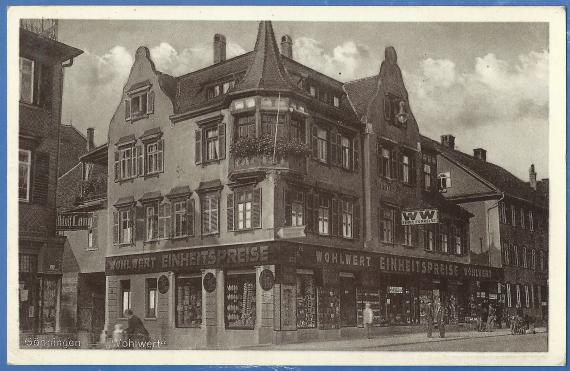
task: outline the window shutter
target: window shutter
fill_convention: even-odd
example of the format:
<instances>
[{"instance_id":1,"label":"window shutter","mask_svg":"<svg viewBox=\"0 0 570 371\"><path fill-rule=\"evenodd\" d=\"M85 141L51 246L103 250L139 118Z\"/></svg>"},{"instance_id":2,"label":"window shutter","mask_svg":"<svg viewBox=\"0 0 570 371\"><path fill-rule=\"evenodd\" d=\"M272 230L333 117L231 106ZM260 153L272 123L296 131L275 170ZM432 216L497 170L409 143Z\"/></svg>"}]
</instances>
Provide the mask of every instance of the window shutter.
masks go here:
<instances>
[{"instance_id":1,"label":"window shutter","mask_svg":"<svg viewBox=\"0 0 570 371\"><path fill-rule=\"evenodd\" d=\"M253 228L261 228L262 224L261 218L262 216L262 197L261 188L258 188L253 190L253 194L252 217L252 222Z\"/></svg>"},{"instance_id":2,"label":"window shutter","mask_svg":"<svg viewBox=\"0 0 570 371\"><path fill-rule=\"evenodd\" d=\"M160 139L157 144L158 149L157 158L157 169L160 173L161 172L163 171L164 159L163 152L164 154L164 139Z\"/></svg>"},{"instance_id":3,"label":"window shutter","mask_svg":"<svg viewBox=\"0 0 570 371\"><path fill-rule=\"evenodd\" d=\"M305 209L306 213L305 218L306 231L309 232L313 232L313 202L312 197L313 199L313 195L309 193L307 193L305 199Z\"/></svg>"},{"instance_id":4,"label":"window shutter","mask_svg":"<svg viewBox=\"0 0 570 371\"><path fill-rule=\"evenodd\" d=\"M233 193L228 193L227 198L227 209L226 207L227 213L227 227L228 231L233 231L234 229L234 216L235 212L234 205L234 193L232 192Z\"/></svg>"},{"instance_id":5,"label":"window shutter","mask_svg":"<svg viewBox=\"0 0 570 371\"><path fill-rule=\"evenodd\" d=\"M114 211L113 214L113 244L116 245L119 243L119 213L118 211Z\"/></svg>"},{"instance_id":6,"label":"window shutter","mask_svg":"<svg viewBox=\"0 0 570 371\"><path fill-rule=\"evenodd\" d=\"M319 194L314 194L313 197L313 217L312 215L315 231L315 232L319 233L319 209L320 203Z\"/></svg>"},{"instance_id":7,"label":"window shutter","mask_svg":"<svg viewBox=\"0 0 570 371\"><path fill-rule=\"evenodd\" d=\"M142 240L142 241L146 240L145 231L146 231L145 218L145 210L143 206L136 206L131 214L131 219L135 219L133 235L135 240ZM133 213L134 211L134 215L132 215Z\"/></svg>"},{"instance_id":8,"label":"window shutter","mask_svg":"<svg viewBox=\"0 0 570 371\"><path fill-rule=\"evenodd\" d=\"M150 91L147 95L147 109L146 113L148 114L152 114L154 111L154 101L155 95L154 91Z\"/></svg>"},{"instance_id":9,"label":"window shutter","mask_svg":"<svg viewBox=\"0 0 570 371\"><path fill-rule=\"evenodd\" d=\"M143 146L141 145L137 145L136 148L136 155L137 161L136 172L139 176L143 176L145 175L144 168L144 155Z\"/></svg>"},{"instance_id":10,"label":"window shutter","mask_svg":"<svg viewBox=\"0 0 570 371\"><path fill-rule=\"evenodd\" d=\"M98 248L98 216L94 213L92 216L91 226L92 236L92 248L94 249Z\"/></svg>"},{"instance_id":11,"label":"window shutter","mask_svg":"<svg viewBox=\"0 0 570 371\"><path fill-rule=\"evenodd\" d=\"M311 140L312 154L313 158L318 159L318 146L317 131L317 127L318 126L314 125L312 127L312 135Z\"/></svg>"},{"instance_id":12,"label":"window shutter","mask_svg":"<svg viewBox=\"0 0 570 371\"><path fill-rule=\"evenodd\" d=\"M119 155L119 151L115 151L114 154L114 179L116 183L120 178L120 166Z\"/></svg>"},{"instance_id":13,"label":"window shutter","mask_svg":"<svg viewBox=\"0 0 570 371\"><path fill-rule=\"evenodd\" d=\"M284 207L285 211L284 213L285 217L284 224L286 226L291 226L292 224L292 191L288 190L285 190L284 195Z\"/></svg>"},{"instance_id":14,"label":"window shutter","mask_svg":"<svg viewBox=\"0 0 570 371\"><path fill-rule=\"evenodd\" d=\"M360 236L360 223L361 219L360 212L360 206L358 201L354 201L353 212L353 237L355 238L359 238Z\"/></svg>"},{"instance_id":15,"label":"window shutter","mask_svg":"<svg viewBox=\"0 0 570 371\"><path fill-rule=\"evenodd\" d=\"M353 139L353 170L358 172L359 168L360 155L359 144L359 138L358 136Z\"/></svg>"},{"instance_id":16,"label":"window shutter","mask_svg":"<svg viewBox=\"0 0 570 371\"><path fill-rule=\"evenodd\" d=\"M45 152L37 152L35 155L34 179L33 196L33 202L44 205L48 203L49 176L49 172L50 154Z\"/></svg>"},{"instance_id":17,"label":"window shutter","mask_svg":"<svg viewBox=\"0 0 570 371\"><path fill-rule=\"evenodd\" d=\"M195 164L200 164L202 161L202 131L200 130L195 130Z\"/></svg>"},{"instance_id":18,"label":"window shutter","mask_svg":"<svg viewBox=\"0 0 570 371\"><path fill-rule=\"evenodd\" d=\"M226 126L225 123L221 123L218 127L219 148L219 159L225 159L226 155L226 135L225 130Z\"/></svg>"},{"instance_id":19,"label":"window shutter","mask_svg":"<svg viewBox=\"0 0 570 371\"><path fill-rule=\"evenodd\" d=\"M394 148L392 151L391 149L390 158L391 162L390 165L391 167L390 172L391 178L396 179L398 179L398 161L397 152Z\"/></svg>"},{"instance_id":20,"label":"window shutter","mask_svg":"<svg viewBox=\"0 0 570 371\"><path fill-rule=\"evenodd\" d=\"M336 141L337 143L336 150L337 164L341 166L342 166L342 143L341 136L340 134L336 134ZM334 133L333 136L334 138Z\"/></svg>"},{"instance_id":21,"label":"window shutter","mask_svg":"<svg viewBox=\"0 0 570 371\"><path fill-rule=\"evenodd\" d=\"M341 223L339 220L339 204L342 205L343 200L338 200L335 198L332 199L332 204L331 231L331 235L333 236L342 235L342 229L338 227Z\"/></svg>"},{"instance_id":22,"label":"window shutter","mask_svg":"<svg viewBox=\"0 0 570 371\"><path fill-rule=\"evenodd\" d=\"M209 221L207 212L206 211L208 207L207 202L207 198L204 197L200 199L201 209L201 231L202 235L206 234L207 230L207 226L209 226L210 221Z\"/></svg>"},{"instance_id":23,"label":"window shutter","mask_svg":"<svg viewBox=\"0 0 570 371\"><path fill-rule=\"evenodd\" d=\"M171 218L171 206L170 202L166 202L164 205L165 227L165 238L170 238L171 236L171 225L172 227Z\"/></svg>"},{"instance_id":24,"label":"window shutter","mask_svg":"<svg viewBox=\"0 0 570 371\"><path fill-rule=\"evenodd\" d=\"M130 99L125 99L125 121L129 121L131 118L131 103Z\"/></svg>"},{"instance_id":25,"label":"window shutter","mask_svg":"<svg viewBox=\"0 0 570 371\"><path fill-rule=\"evenodd\" d=\"M195 203L194 199L188 198L186 201L187 222L188 226L187 225L188 230L187 232L189 236L194 236L194 215Z\"/></svg>"},{"instance_id":26,"label":"window shutter","mask_svg":"<svg viewBox=\"0 0 570 371\"><path fill-rule=\"evenodd\" d=\"M331 134L331 164L336 165L342 159L338 159L337 154L337 148L341 145L339 144L337 135L333 134Z\"/></svg>"}]
</instances>

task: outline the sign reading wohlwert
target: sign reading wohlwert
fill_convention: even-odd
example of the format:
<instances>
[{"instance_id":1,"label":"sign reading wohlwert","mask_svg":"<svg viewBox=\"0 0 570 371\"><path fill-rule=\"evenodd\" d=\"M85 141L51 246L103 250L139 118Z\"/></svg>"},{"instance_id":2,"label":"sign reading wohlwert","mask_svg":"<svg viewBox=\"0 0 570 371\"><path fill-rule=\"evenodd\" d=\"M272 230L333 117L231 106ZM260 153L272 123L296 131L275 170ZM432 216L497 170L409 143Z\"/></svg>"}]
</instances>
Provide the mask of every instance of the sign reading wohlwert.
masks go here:
<instances>
[{"instance_id":1,"label":"sign reading wohlwert","mask_svg":"<svg viewBox=\"0 0 570 371\"><path fill-rule=\"evenodd\" d=\"M438 224L438 209L423 209L421 210L410 210L402 211L401 218L402 225L410 225L433 224Z\"/></svg>"}]
</instances>

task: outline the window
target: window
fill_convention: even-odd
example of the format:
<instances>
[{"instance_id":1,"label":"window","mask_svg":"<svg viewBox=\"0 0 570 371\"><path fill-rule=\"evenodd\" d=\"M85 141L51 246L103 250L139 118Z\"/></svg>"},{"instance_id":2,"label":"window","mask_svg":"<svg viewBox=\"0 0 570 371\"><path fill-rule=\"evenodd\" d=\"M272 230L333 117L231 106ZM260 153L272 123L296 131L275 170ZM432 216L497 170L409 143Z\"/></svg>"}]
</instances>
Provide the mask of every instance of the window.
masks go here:
<instances>
[{"instance_id":1,"label":"window","mask_svg":"<svg viewBox=\"0 0 570 371\"><path fill-rule=\"evenodd\" d=\"M543 271L545 270L544 254L542 250L540 251L539 252L539 258L540 270Z\"/></svg>"},{"instance_id":2,"label":"window","mask_svg":"<svg viewBox=\"0 0 570 371\"><path fill-rule=\"evenodd\" d=\"M158 204L146 206L146 241L152 241L158 239Z\"/></svg>"},{"instance_id":3,"label":"window","mask_svg":"<svg viewBox=\"0 0 570 371\"><path fill-rule=\"evenodd\" d=\"M158 173L163 171L163 154L164 140L158 140L157 142L151 143L146 144L146 170L145 174L151 174Z\"/></svg>"},{"instance_id":4,"label":"window","mask_svg":"<svg viewBox=\"0 0 570 371\"><path fill-rule=\"evenodd\" d=\"M524 285L525 299L525 304L526 308L530 308L530 300L529 289L528 285Z\"/></svg>"},{"instance_id":5,"label":"window","mask_svg":"<svg viewBox=\"0 0 570 371\"><path fill-rule=\"evenodd\" d=\"M342 231L343 237L348 238L353 238L353 212L354 208L352 202L340 201L342 205Z\"/></svg>"},{"instance_id":6,"label":"window","mask_svg":"<svg viewBox=\"0 0 570 371\"><path fill-rule=\"evenodd\" d=\"M527 250L526 246L523 246L522 252L523 256L522 255L523 261L523 267L526 268L528 267L527 262Z\"/></svg>"},{"instance_id":7,"label":"window","mask_svg":"<svg viewBox=\"0 0 570 371\"><path fill-rule=\"evenodd\" d=\"M328 139L328 134L327 130L319 128L317 130L317 141L318 155L317 157L319 161L326 163L328 160L328 154L327 152L328 148L328 144L327 137Z\"/></svg>"},{"instance_id":8,"label":"window","mask_svg":"<svg viewBox=\"0 0 570 371\"><path fill-rule=\"evenodd\" d=\"M462 255L463 251L462 250L462 240L461 236L455 236L455 240L456 254L458 255Z\"/></svg>"},{"instance_id":9,"label":"window","mask_svg":"<svg viewBox=\"0 0 570 371\"><path fill-rule=\"evenodd\" d=\"M225 282L225 318L226 328L234 328L253 329L256 321L256 278L255 274L236 274L227 276Z\"/></svg>"},{"instance_id":10,"label":"window","mask_svg":"<svg viewBox=\"0 0 570 371\"><path fill-rule=\"evenodd\" d=\"M424 180L424 189L429 191L430 189L431 191L431 178L432 176L431 165L427 164L424 164L423 166Z\"/></svg>"},{"instance_id":11,"label":"window","mask_svg":"<svg viewBox=\"0 0 570 371\"><path fill-rule=\"evenodd\" d=\"M305 135L305 129L304 122L300 121L300 120L295 118L291 118L290 121L289 131L289 135L290 139L296 139L303 143L305 143L306 140Z\"/></svg>"},{"instance_id":12,"label":"window","mask_svg":"<svg viewBox=\"0 0 570 371\"><path fill-rule=\"evenodd\" d=\"M154 109L154 91L148 91L149 87L143 88L142 89L147 91L140 92L140 88L134 92L126 93L130 95L125 101L125 120L127 121L139 119L144 117L152 113Z\"/></svg>"},{"instance_id":13,"label":"window","mask_svg":"<svg viewBox=\"0 0 570 371\"><path fill-rule=\"evenodd\" d=\"M34 73L35 61L25 58L21 57L19 59L19 67L20 89L20 101L27 103L33 103L34 99Z\"/></svg>"},{"instance_id":14,"label":"window","mask_svg":"<svg viewBox=\"0 0 570 371\"><path fill-rule=\"evenodd\" d=\"M98 247L97 240L98 218L94 213L90 219L90 224L88 228L87 245L87 249L90 250L96 250Z\"/></svg>"},{"instance_id":15,"label":"window","mask_svg":"<svg viewBox=\"0 0 570 371\"><path fill-rule=\"evenodd\" d=\"M309 87L309 92L311 96L316 97L317 93L316 87L312 86Z\"/></svg>"},{"instance_id":16,"label":"window","mask_svg":"<svg viewBox=\"0 0 570 371\"><path fill-rule=\"evenodd\" d=\"M136 166L136 158L133 153L135 147L126 147L119 150L120 155L120 179L128 179L134 177Z\"/></svg>"},{"instance_id":17,"label":"window","mask_svg":"<svg viewBox=\"0 0 570 371\"><path fill-rule=\"evenodd\" d=\"M521 208L520 211L520 225L523 230L525 227L525 213L523 208Z\"/></svg>"},{"instance_id":18,"label":"window","mask_svg":"<svg viewBox=\"0 0 570 371\"><path fill-rule=\"evenodd\" d=\"M412 226L410 225L405 225L404 228L404 245L409 246L413 246L413 242L412 235L413 235Z\"/></svg>"},{"instance_id":19,"label":"window","mask_svg":"<svg viewBox=\"0 0 570 371\"><path fill-rule=\"evenodd\" d=\"M237 188L235 192L227 194L227 224L228 230L246 230L254 228L261 228L261 189L259 188L255 189L251 187Z\"/></svg>"},{"instance_id":20,"label":"window","mask_svg":"<svg viewBox=\"0 0 570 371\"><path fill-rule=\"evenodd\" d=\"M146 289L145 302L146 300L145 307L146 307L145 318L156 318L157 300L157 278L147 278L146 281Z\"/></svg>"},{"instance_id":21,"label":"window","mask_svg":"<svg viewBox=\"0 0 570 371\"><path fill-rule=\"evenodd\" d=\"M19 199L21 201L26 201L26 202L30 200L30 187L31 165L31 151L22 149L19 149L19 184L18 182Z\"/></svg>"},{"instance_id":22,"label":"window","mask_svg":"<svg viewBox=\"0 0 570 371\"><path fill-rule=\"evenodd\" d=\"M236 132L238 138L256 138L256 123L254 115L248 115L246 116L242 116L238 118L237 123L237 128Z\"/></svg>"},{"instance_id":23,"label":"window","mask_svg":"<svg viewBox=\"0 0 570 371\"><path fill-rule=\"evenodd\" d=\"M379 174L384 177L389 178L391 177L391 170L390 166L391 160L391 154L390 150L385 148L381 148L380 151L380 161Z\"/></svg>"},{"instance_id":24,"label":"window","mask_svg":"<svg viewBox=\"0 0 570 371\"><path fill-rule=\"evenodd\" d=\"M175 316L176 322L176 327L195 327L201 325L202 321L202 281L201 277L177 277L175 283L176 312Z\"/></svg>"},{"instance_id":25,"label":"window","mask_svg":"<svg viewBox=\"0 0 570 371\"><path fill-rule=\"evenodd\" d=\"M518 284L516 284L516 307L521 307L521 294L520 285Z\"/></svg>"},{"instance_id":26,"label":"window","mask_svg":"<svg viewBox=\"0 0 570 371\"><path fill-rule=\"evenodd\" d=\"M448 235L447 226L442 224L440 224L440 248L442 252L447 253L449 252L448 247Z\"/></svg>"},{"instance_id":27,"label":"window","mask_svg":"<svg viewBox=\"0 0 570 371\"><path fill-rule=\"evenodd\" d=\"M531 250L531 255L532 269L535 270L536 268L536 250L534 249Z\"/></svg>"},{"instance_id":28,"label":"window","mask_svg":"<svg viewBox=\"0 0 570 371\"><path fill-rule=\"evenodd\" d=\"M529 227L530 231L534 231L534 221L533 212L531 211L529 211L528 214Z\"/></svg>"},{"instance_id":29,"label":"window","mask_svg":"<svg viewBox=\"0 0 570 371\"><path fill-rule=\"evenodd\" d=\"M221 123L217 125L210 125L195 131L195 163L198 164L216 161L225 158L226 149L225 132L225 123Z\"/></svg>"},{"instance_id":30,"label":"window","mask_svg":"<svg viewBox=\"0 0 570 371\"><path fill-rule=\"evenodd\" d=\"M251 229L252 225L252 210L253 192L250 190L240 190L235 193L237 214L237 224L235 229L240 230L247 229Z\"/></svg>"},{"instance_id":31,"label":"window","mask_svg":"<svg viewBox=\"0 0 570 371\"><path fill-rule=\"evenodd\" d=\"M305 213L304 196L304 192L290 189L285 191L285 225L290 226L303 226L305 222ZM291 186L292 189L295 186Z\"/></svg>"},{"instance_id":32,"label":"window","mask_svg":"<svg viewBox=\"0 0 570 371\"><path fill-rule=\"evenodd\" d=\"M174 228L173 233L173 237L177 238L179 237L194 236L194 224L193 220L194 210L194 199L186 199L184 200L179 200L173 201Z\"/></svg>"},{"instance_id":33,"label":"window","mask_svg":"<svg viewBox=\"0 0 570 371\"><path fill-rule=\"evenodd\" d=\"M446 192L448 188L451 188L451 176L450 172L444 172L446 173L442 173L438 174L438 185L439 191L444 192Z\"/></svg>"},{"instance_id":34,"label":"window","mask_svg":"<svg viewBox=\"0 0 570 371\"><path fill-rule=\"evenodd\" d=\"M206 195L201 199L202 207L202 234L205 235L217 234L219 230L219 193L211 193Z\"/></svg>"},{"instance_id":35,"label":"window","mask_svg":"<svg viewBox=\"0 0 570 371\"><path fill-rule=\"evenodd\" d=\"M382 242L393 243L394 219L394 210L390 209L384 209L381 211L380 232L380 238Z\"/></svg>"},{"instance_id":36,"label":"window","mask_svg":"<svg viewBox=\"0 0 570 371\"><path fill-rule=\"evenodd\" d=\"M91 228L88 229L87 242L87 249L89 250L93 250L93 232Z\"/></svg>"},{"instance_id":37,"label":"window","mask_svg":"<svg viewBox=\"0 0 570 371\"><path fill-rule=\"evenodd\" d=\"M499 212L500 222L504 224L508 223L507 222L507 210L506 205L503 201L499 202Z\"/></svg>"},{"instance_id":38,"label":"window","mask_svg":"<svg viewBox=\"0 0 570 371\"><path fill-rule=\"evenodd\" d=\"M320 202L318 210L318 230L320 235L329 235L329 219L330 199L327 197L321 195L319 199Z\"/></svg>"},{"instance_id":39,"label":"window","mask_svg":"<svg viewBox=\"0 0 570 371\"><path fill-rule=\"evenodd\" d=\"M222 85L222 93L225 94L235 85L235 81L231 80L233 81L224 82Z\"/></svg>"},{"instance_id":40,"label":"window","mask_svg":"<svg viewBox=\"0 0 570 371\"><path fill-rule=\"evenodd\" d=\"M283 113L279 115L279 121L277 121L277 114L272 114L262 113L261 117L261 121L262 133L270 135L274 139L277 130L277 135L281 136L285 133L283 129L286 117Z\"/></svg>"},{"instance_id":41,"label":"window","mask_svg":"<svg viewBox=\"0 0 570 371\"><path fill-rule=\"evenodd\" d=\"M508 282L506 285L506 293L507 307L512 307L512 299L511 286Z\"/></svg>"},{"instance_id":42,"label":"window","mask_svg":"<svg viewBox=\"0 0 570 371\"><path fill-rule=\"evenodd\" d=\"M510 259L510 249L508 244L506 243L503 244L504 256L504 264L508 266L509 265L511 264Z\"/></svg>"},{"instance_id":43,"label":"window","mask_svg":"<svg viewBox=\"0 0 570 371\"><path fill-rule=\"evenodd\" d=\"M133 221L134 217L133 213L131 209L122 209L124 210L115 211L113 214L114 221L113 226L113 243L116 245L131 244L133 241Z\"/></svg>"},{"instance_id":44,"label":"window","mask_svg":"<svg viewBox=\"0 0 570 371\"><path fill-rule=\"evenodd\" d=\"M339 97L335 96L333 98L333 103L334 107L337 107L337 109L340 105L340 101Z\"/></svg>"},{"instance_id":45,"label":"window","mask_svg":"<svg viewBox=\"0 0 570 371\"><path fill-rule=\"evenodd\" d=\"M434 234L432 226L424 226L423 232L424 234L424 249L428 251L434 251Z\"/></svg>"},{"instance_id":46,"label":"window","mask_svg":"<svg viewBox=\"0 0 570 371\"><path fill-rule=\"evenodd\" d=\"M410 157L407 155L402 155L401 158L401 168L400 173L402 182L409 184L410 182Z\"/></svg>"},{"instance_id":47,"label":"window","mask_svg":"<svg viewBox=\"0 0 570 371\"><path fill-rule=\"evenodd\" d=\"M121 280L120 283L120 291L121 313L121 317L124 316L124 312L129 309L131 308L131 293L130 280Z\"/></svg>"},{"instance_id":48,"label":"window","mask_svg":"<svg viewBox=\"0 0 570 371\"><path fill-rule=\"evenodd\" d=\"M516 209L514 205L510 205L511 211L511 221L513 226L516 226Z\"/></svg>"},{"instance_id":49,"label":"window","mask_svg":"<svg viewBox=\"0 0 570 371\"><path fill-rule=\"evenodd\" d=\"M340 143L341 147L342 159L341 157L342 167L346 169L350 169L351 167L350 155L351 151L350 141L347 137L341 136L341 141Z\"/></svg>"},{"instance_id":50,"label":"window","mask_svg":"<svg viewBox=\"0 0 570 371\"><path fill-rule=\"evenodd\" d=\"M168 202L166 202L158 205L158 239L167 239L170 237L171 227L171 204Z\"/></svg>"}]
</instances>

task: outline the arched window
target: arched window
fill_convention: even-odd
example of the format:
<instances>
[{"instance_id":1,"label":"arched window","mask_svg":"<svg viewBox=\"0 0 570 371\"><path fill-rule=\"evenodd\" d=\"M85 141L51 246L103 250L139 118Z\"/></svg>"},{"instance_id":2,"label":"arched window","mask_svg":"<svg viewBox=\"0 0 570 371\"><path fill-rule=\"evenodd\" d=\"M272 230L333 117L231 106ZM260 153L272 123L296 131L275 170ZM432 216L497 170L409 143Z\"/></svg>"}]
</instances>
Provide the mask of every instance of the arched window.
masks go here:
<instances>
[{"instance_id":1,"label":"arched window","mask_svg":"<svg viewBox=\"0 0 570 371\"><path fill-rule=\"evenodd\" d=\"M503 264L507 266L511 264L510 261L510 249L508 244L506 243L503 244L503 249L504 259Z\"/></svg>"}]
</instances>

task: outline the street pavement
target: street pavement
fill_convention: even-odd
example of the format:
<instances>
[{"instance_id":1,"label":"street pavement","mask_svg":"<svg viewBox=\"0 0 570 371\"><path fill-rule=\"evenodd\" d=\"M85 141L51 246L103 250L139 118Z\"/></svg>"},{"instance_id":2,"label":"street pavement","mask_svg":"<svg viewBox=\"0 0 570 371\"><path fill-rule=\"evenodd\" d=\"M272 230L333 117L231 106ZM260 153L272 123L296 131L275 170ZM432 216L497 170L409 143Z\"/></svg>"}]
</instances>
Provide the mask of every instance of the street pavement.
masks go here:
<instances>
[{"instance_id":1,"label":"street pavement","mask_svg":"<svg viewBox=\"0 0 570 371\"><path fill-rule=\"evenodd\" d=\"M452 332L447 333L445 338L439 338L438 333L434 330L434 337L429 338L423 333L378 336L372 339L359 338L286 344L249 347L246 349L259 350L311 350L344 351L354 350L363 351L456 351L470 352L483 351L508 352L536 352L547 351L547 334L545 328L536 328L537 334L511 335L509 329L497 329L492 332L480 332L474 331Z\"/></svg>"}]
</instances>

